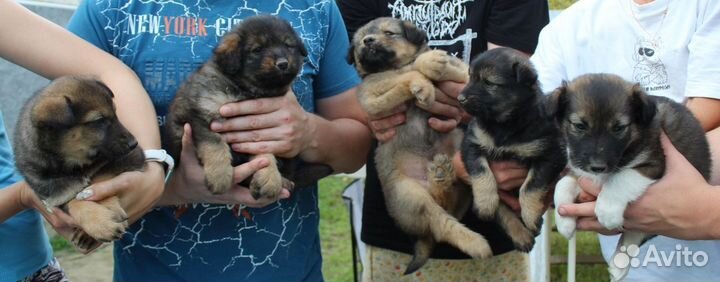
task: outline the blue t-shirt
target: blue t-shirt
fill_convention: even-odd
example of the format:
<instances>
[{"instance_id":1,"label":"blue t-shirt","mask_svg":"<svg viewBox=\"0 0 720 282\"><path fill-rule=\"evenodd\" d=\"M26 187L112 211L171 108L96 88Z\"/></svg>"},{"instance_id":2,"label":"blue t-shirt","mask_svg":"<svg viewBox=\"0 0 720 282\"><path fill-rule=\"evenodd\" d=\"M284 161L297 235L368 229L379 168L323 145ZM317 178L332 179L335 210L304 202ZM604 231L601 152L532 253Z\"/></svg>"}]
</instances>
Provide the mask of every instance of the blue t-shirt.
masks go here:
<instances>
[{"instance_id":1,"label":"blue t-shirt","mask_svg":"<svg viewBox=\"0 0 720 282\"><path fill-rule=\"evenodd\" d=\"M52 252L47 235L43 227L41 215L35 209L28 209L8 219L0 225L0 282L14 282L30 275L49 263L52 257ZM2 118L0 118L0 190L22 179L14 165L13 156Z\"/></svg>"},{"instance_id":2,"label":"blue t-shirt","mask_svg":"<svg viewBox=\"0 0 720 282\"><path fill-rule=\"evenodd\" d=\"M149 93L158 113L158 122L163 126L168 106L180 84L195 70L209 58L224 33L246 17L263 13L278 15L288 20L303 40L309 54L304 63L302 71L292 88L304 109L314 113L316 100L344 92L360 82L355 70L344 61L349 46L346 30L334 1L330 0L318 1L289 0L279 1L187 1L165 2L161 4L151 1L83 1L67 26L71 31L119 58L137 73ZM153 210L132 226L129 231L115 246L115 281L322 281L318 227L317 186L296 188L291 198L257 209L228 205L197 204L185 208L166 207Z\"/></svg>"}]
</instances>

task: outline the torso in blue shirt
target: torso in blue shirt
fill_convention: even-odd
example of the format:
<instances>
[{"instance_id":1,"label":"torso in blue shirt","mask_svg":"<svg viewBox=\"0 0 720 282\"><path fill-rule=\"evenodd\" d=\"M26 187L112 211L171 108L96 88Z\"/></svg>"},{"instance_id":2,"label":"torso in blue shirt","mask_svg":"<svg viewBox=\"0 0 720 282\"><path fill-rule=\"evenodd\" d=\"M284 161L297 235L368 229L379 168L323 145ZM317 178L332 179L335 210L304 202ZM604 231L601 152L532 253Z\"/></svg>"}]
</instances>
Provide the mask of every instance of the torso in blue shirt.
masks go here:
<instances>
[{"instance_id":1,"label":"torso in blue shirt","mask_svg":"<svg viewBox=\"0 0 720 282\"><path fill-rule=\"evenodd\" d=\"M70 30L119 58L137 73L150 95L158 113L159 124L164 124L167 107L180 84L199 66L207 60L225 32L245 17L262 13L276 14L288 20L302 38L309 52L300 75L292 87L304 110L315 111L315 101L345 91L358 83L359 79L352 68L343 60L348 48L347 35L337 8L332 0L318 1L285 0L281 1L210 1L184 5L173 3L158 4L152 1L87 1L81 4L68 26ZM292 197L259 209L246 208L230 205L193 205L184 210L173 208L159 208L149 213L131 227L129 231L115 246L115 281L322 281L321 260L318 231L317 187L303 187L295 190Z\"/></svg>"},{"instance_id":2,"label":"torso in blue shirt","mask_svg":"<svg viewBox=\"0 0 720 282\"><path fill-rule=\"evenodd\" d=\"M26 277L30 275L49 263L52 254L48 238L42 224L42 218L36 210L25 210L0 224L0 282L13 282ZM0 190L18 181L22 180L14 165L12 152L2 119L0 117Z\"/></svg>"}]
</instances>

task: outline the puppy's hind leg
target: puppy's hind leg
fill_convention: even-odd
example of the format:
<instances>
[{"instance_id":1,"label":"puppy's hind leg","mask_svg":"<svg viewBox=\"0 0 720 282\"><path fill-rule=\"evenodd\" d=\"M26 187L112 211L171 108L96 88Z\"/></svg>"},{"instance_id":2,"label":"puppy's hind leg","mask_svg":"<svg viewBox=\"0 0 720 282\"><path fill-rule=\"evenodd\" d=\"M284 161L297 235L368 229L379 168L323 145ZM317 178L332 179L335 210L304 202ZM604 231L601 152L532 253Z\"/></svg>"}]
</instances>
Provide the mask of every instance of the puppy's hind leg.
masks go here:
<instances>
[{"instance_id":1,"label":"puppy's hind leg","mask_svg":"<svg viewBox=\"0 0 720 282\"><path fill-rule=\"evenodd\" d=\"M625 231L621 236L615 251L609 264L609 268L608 270L611 275L611 281L620 281L626 277L629 271L630 265L621 260L616 262L615 260L621 252L633 257L637 256L637 253L641 244L653 237L653 236L645 233L632 231Z\"/></svg>"},{"instance_id":2,"label":"puppy's hind leg","mask_svg":"<svg viewBox=\"0 0 720 282\"><path fill-rule=\"evenodd\" d=\"M517 249L524 252L529 252L534 245L535 239L533 233L529 230L512 210L503 204L499 204L497 211L496 220L513 242L516 248Z\"/></svg>"},{"instance_id":3,"label":"puppy's hind leg","mask_svg":"<svg viewBox=\"0 0 720 282\"><path fill-rule=\"evenodd\" d=\"M280 171L278 170L276 158L271 154L262 154L253 157L253 159L259 157L267 158L270 162L268 166L259 170L254 174L249 187L252 195L256 200L261 198L276 199L278 198L283 188L284 184L292 186L292 183L282 177Z\"/></svg>"},{"instance_id":4,"label":"puppy's hind leg","mask_svg":"<svg viewBox=\"0 0 720 282\"><path fill-rule=\"evenodd\" d=\"M541 161L537 161L531 166L525 181L521 187L519 198L521 209L521 216L524 223L532 233L538 232L542 224L542 216L545 212L547 208L546 201L547 192L551 184L557 179L564 167L564 162Z\"/></svg>"},{"instance_id":5,"label":"puppy's hind leg","mask_svg":"<svg viewBox=\"0 0 720 282\"><path fill-rule=\"evenodd\" d=\"M87 234L96 239L103 242L107 242L118 239L123 235L128 225L128 216L122 208L117 197L113 196L98 202L77 200L71 200L67 205L68 213Z\"/></svg>"},{"instance_id":6,"label":"puppy's hind leg","mask_svg":"<svg viewBox=\"0 0 720 282\"><path fill-rule=\"evenodd\" d=\"M404 275L413 273L422 267L428 260L432 252L435 242L431 236L425 236L417 239L414 246L414 251L413 256L411 260L408 264L404 273Z\"/></svg>"},{"instance_id":7,"label":"puppy's hind leg","mask_svg":"<svg viewBox=\"0 0 720 282\"><path fill-rule=\"evenodd\" d=\"M473 166L468 166L468 170L470 174L473 197L474 207L477 214L481 219L489 219L494 216L500 202L498 193L496 180L489 167L489 164L486 158L482 157L477 160L479 162Z\"/></svg>"}]
</instances>

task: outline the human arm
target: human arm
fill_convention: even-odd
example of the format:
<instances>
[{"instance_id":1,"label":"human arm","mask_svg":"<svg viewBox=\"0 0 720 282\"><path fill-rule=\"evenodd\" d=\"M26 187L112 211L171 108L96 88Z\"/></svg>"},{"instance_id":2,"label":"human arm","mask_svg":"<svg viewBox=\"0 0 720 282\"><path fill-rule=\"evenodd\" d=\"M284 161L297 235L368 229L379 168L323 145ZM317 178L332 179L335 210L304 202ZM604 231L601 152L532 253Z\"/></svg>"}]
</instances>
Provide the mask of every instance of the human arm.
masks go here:
<instances>
[{"instance_id":1,"label":"human arm","mask_svg":"<svg viewBox=\"0 0 720 282\"><path fill-rule=\"evenodd\" d=\"M152 106L139 80L131 70L125 66L121 62L61 28L12 1L0 0L0 56L50 79L65 75L74 75L94 77L104 82L115 94L119 118L128 130L134 134L140 146L146 149L159 148L159 135ZM90 200L98 200L113 194L119 194L123 206L132 218L137 218L151 207L162 191L164 171L159 164L148 164L143 172L123 174L110 180L94 184L95 196ZM21 27L16 24L23 23Z\"/></svg>"},{"instance_id":2,"label":"human arm","mask_svg":"<svg viewBox=\"0 0 720 282\"><path fill-rule=\"evenodd\" d=\"M677 150L665 135L662 135L662 143L667 163L665 175L658 181L649 187L639 199L627 206L623 228L688 240L709 239L720 239L720 209L716 204L720 199L720 189L709 184L691 164ZM595 216L595 198L599 193L601 188L588 180L581 178L579 183L585 194L578 204L563 205L557 208L560 215L578 217L577 226L578 230L589 230L605 234L617 233L617 230L608 230L602 227ZM716 144L720 143L720 132L716 131L711 135L710 142ZM719 145L713 145L713 155L720 155Z\"/></svg>"},{"instance_id":3,"label":"human arm","mask_svg":"<svg viewBox=\"0 0 720 282\"><path fill-rule=\"evenodd\" d=\"M688 52L687 71L687 79L684 91L685 95L688 99L686 105L699 121L705 130L708 131L720 126L720 90L720 81L714 79L720 75L720 66L706 58L710 58L717 57L720 53L720 40L718 40L717 35L720 30L720 2L710 1L706 5L697 15L697 19L698 25L687 47Z\"/></svg>"}]
</instances>

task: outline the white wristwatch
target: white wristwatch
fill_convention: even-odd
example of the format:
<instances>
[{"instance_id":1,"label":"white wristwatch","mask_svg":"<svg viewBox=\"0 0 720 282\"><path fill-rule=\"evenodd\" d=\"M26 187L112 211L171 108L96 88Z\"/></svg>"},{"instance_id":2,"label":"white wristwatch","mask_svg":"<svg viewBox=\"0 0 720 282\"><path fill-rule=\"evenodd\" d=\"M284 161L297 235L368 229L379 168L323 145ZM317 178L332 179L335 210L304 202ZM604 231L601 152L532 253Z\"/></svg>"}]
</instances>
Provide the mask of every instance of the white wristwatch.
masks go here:
<instances>
[{"instance_id":1,"label":"white wristwatch","mask_svg":"<svg viewBox=\"0 0 720 282\"><path fill-rule=\"evenodd\" d=\"M167 167L166 166L166 171L165 182L167 182L173 170L174 166L174 161L172 157L164 150L160 149L152 149L148 150L144 150L145 159L146 163L152 161L164 163Z\"/></svg>"}]
</instances>

